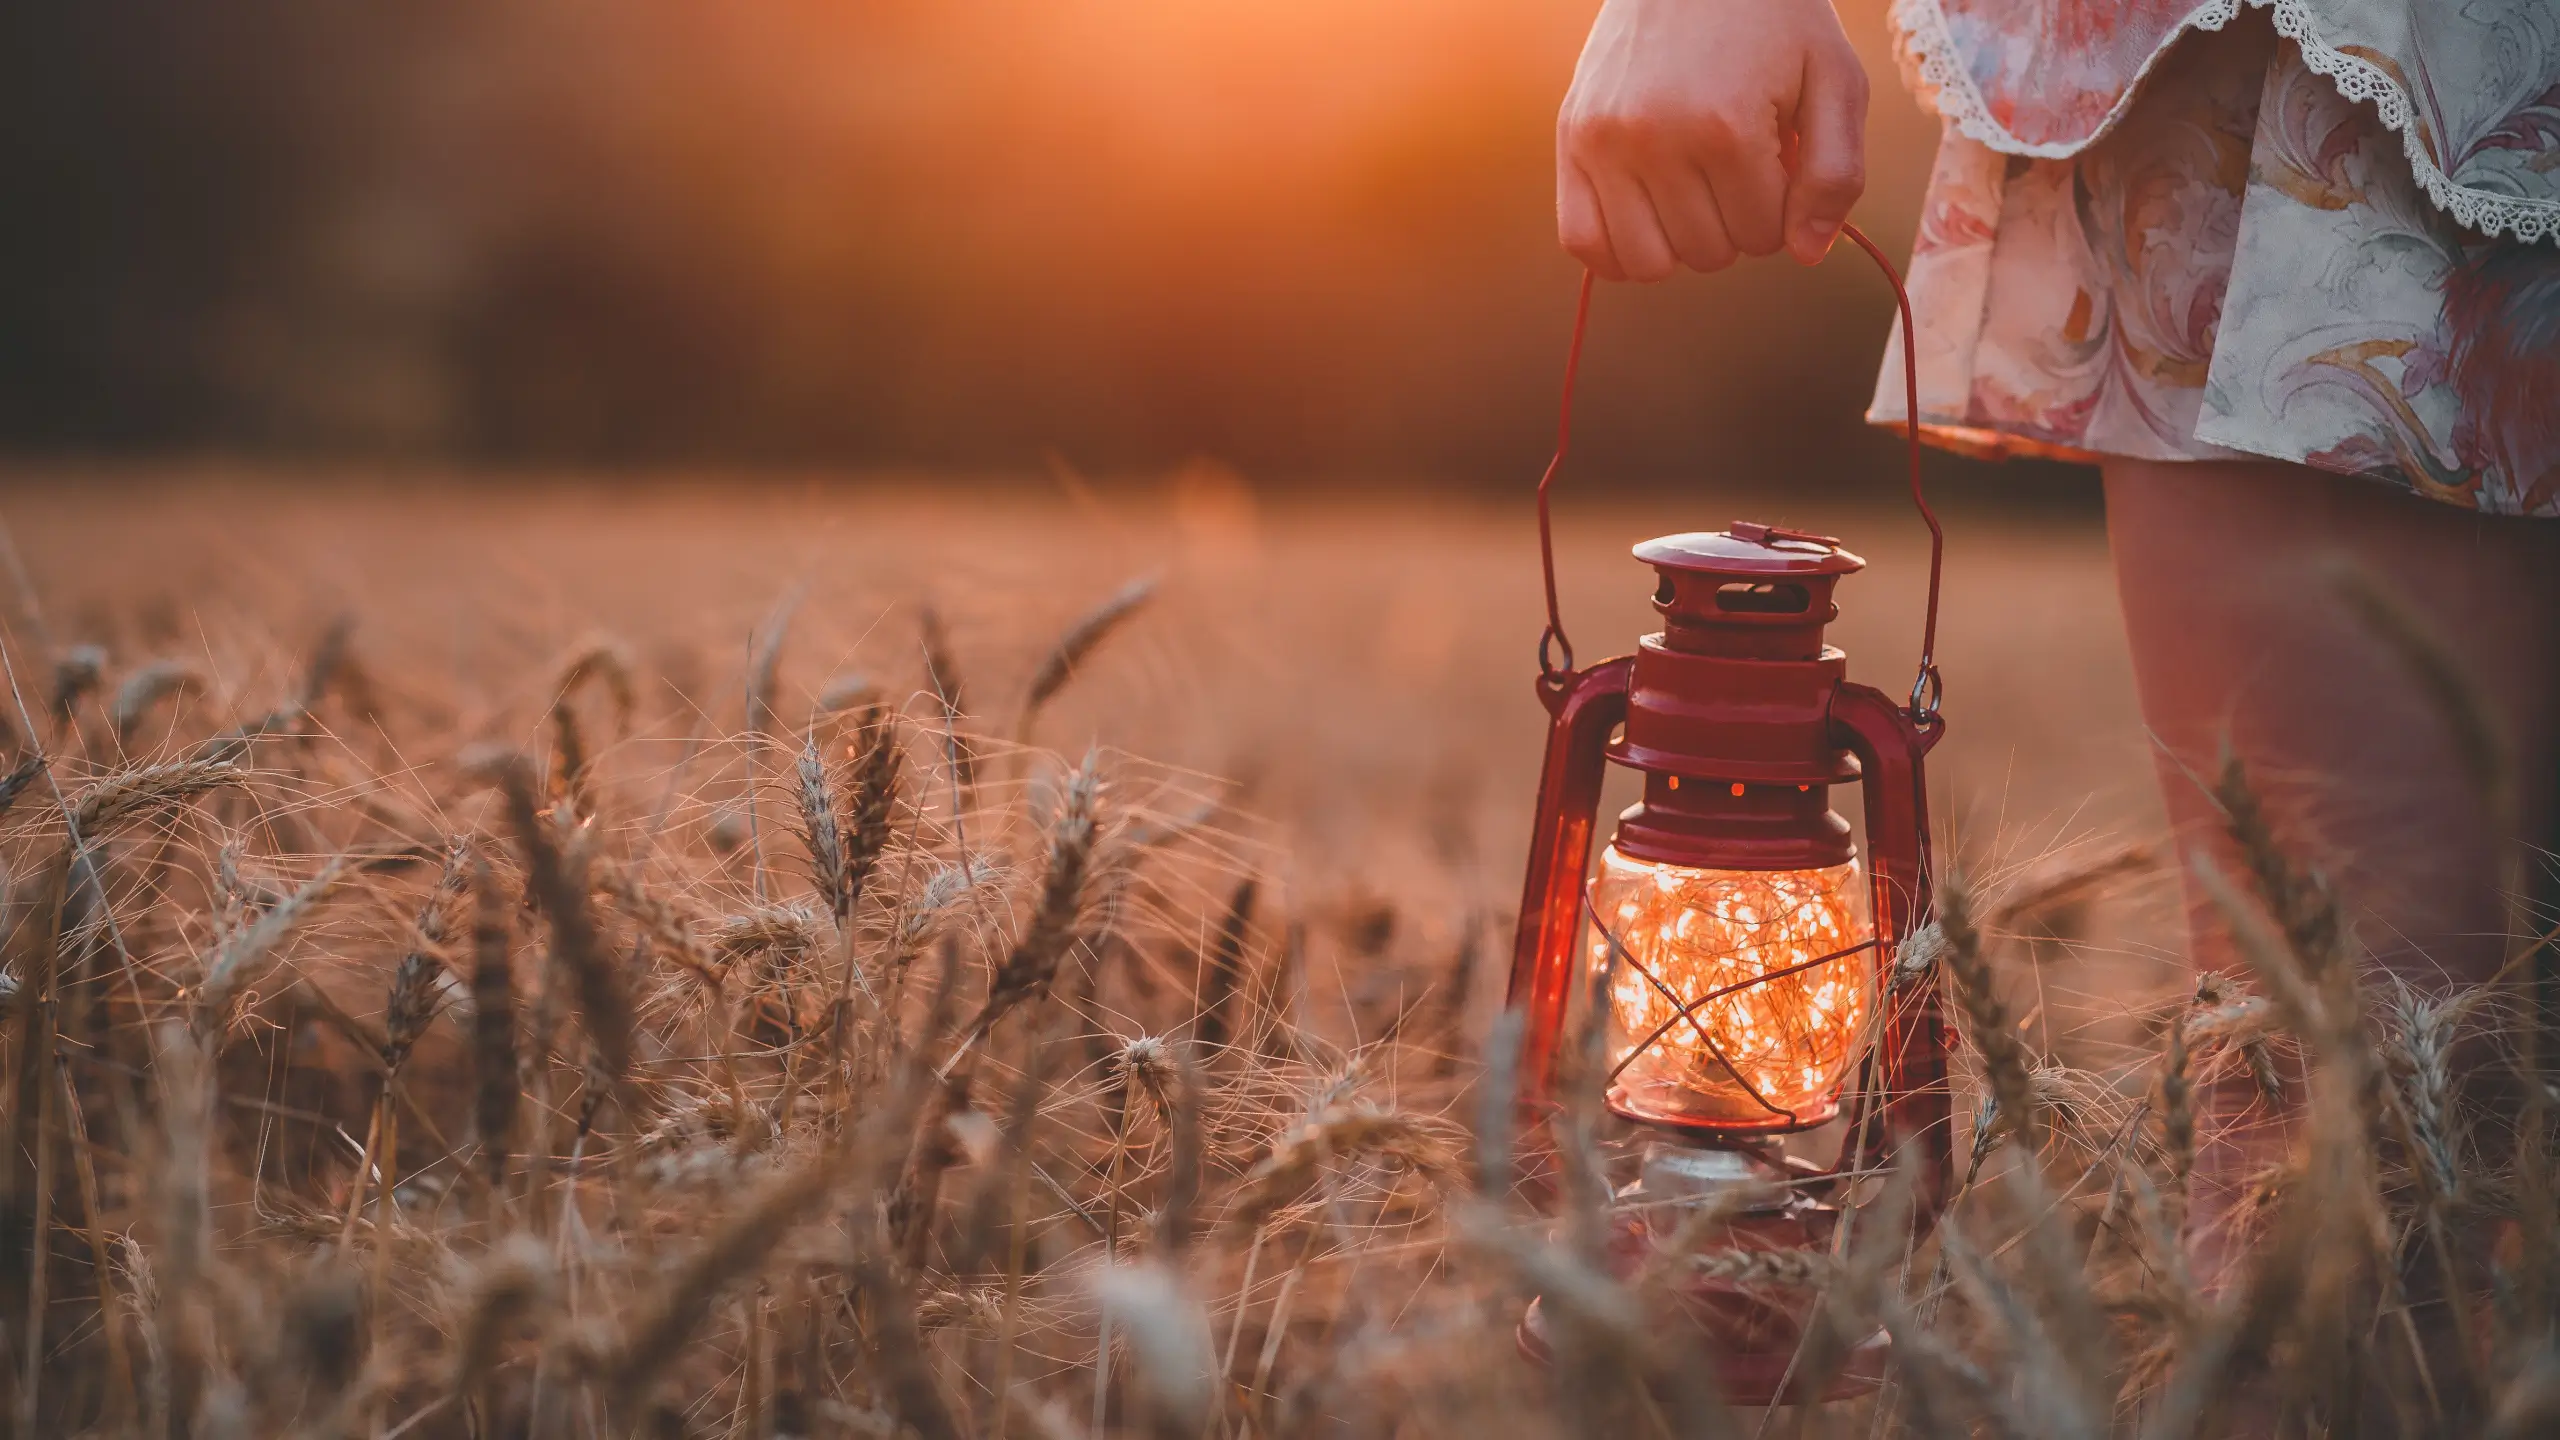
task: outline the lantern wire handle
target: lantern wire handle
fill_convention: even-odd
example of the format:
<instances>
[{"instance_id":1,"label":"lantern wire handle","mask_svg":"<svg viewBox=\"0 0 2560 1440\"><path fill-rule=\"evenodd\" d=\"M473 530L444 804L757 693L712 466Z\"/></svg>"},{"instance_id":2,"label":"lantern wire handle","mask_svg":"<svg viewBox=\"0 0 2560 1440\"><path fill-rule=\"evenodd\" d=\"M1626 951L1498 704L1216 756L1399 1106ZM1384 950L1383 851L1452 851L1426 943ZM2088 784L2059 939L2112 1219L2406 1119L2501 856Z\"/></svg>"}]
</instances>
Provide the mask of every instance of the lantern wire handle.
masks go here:
<instances>
[{"instance_id":1,"label":"lantern wire handle","mask_svg":"<svg viewBox=\"0 0 2560 1440\"><path fill-rule=\"evenodd\" d=\"M1931 534L1930 575L1921 655L1909 706L1913 721L1924 726L1936 719L1943 686L1933 658L1943 556L1943 530L1923 491L1921 423L1917 382L1916 333L1911 306L1903 276L1885 253L1855 226L1844 222L1841 232L1869 255L1893 287L1898 307L1906 386L1906 428L1910 490L1914 503Z\"/></svg>"},{"instance_id":2,"label":"lantern wire handle","mask_svg":"<svg viewBox=\"0 0 2560 1440\"><path fill-rule=\"evenodd\" d=\"M1538 647L1542 684L1558 689L1575 668L1572 646L1561 625L1553 552L1549 498L1550 487L1565 459L1569 447L1574 390L1586 334L1595 276L1586 268L1581 279L1561 396L1557 446L1537 488L1537 509L1547 622Z\"/></svg>"},{"instance_id":3,"label":"lantern wire handle","mask_svg":"<svg viewBox=\"0 0 2560 1440\"><path fill-rule=\"evenodd\" d=\"M1937 719L1943 684L1934 657L1943 557L1943 529L1924 493L1915 329L1907 288L1897 267L1857 226L1843 222L1841 232L1873 260L1893 288L1898 306L1906 395L1906 432L1911 497L1931 535L1929 580L1920 660L1908 710L1914 723L1925 727ZM1547 622L1538 647L1542 686L1559 691L1574 669L1573 651L1561 623L1554 566L1549 491L1569 448L1574 392L1586 334L1595 276L1586 269L1581 280L1562 388L1557 446L1536 490Z\"/></svg>"}]
</instances>

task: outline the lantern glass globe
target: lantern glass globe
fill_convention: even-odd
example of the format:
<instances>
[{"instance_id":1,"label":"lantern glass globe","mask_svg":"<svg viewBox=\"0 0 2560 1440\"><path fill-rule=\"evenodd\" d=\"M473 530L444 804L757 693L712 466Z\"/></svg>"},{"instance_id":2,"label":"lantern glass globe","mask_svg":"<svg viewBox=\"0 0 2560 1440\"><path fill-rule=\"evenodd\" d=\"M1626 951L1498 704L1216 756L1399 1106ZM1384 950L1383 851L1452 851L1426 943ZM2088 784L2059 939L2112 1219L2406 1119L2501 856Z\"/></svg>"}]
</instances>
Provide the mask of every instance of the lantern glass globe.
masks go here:
<instances>
[{"instance_id":1,"label":"lantern glass globe","mask_svg":"<svg viewBox=\"0 0 2560 1440\"><path fill-rule=\"evenodd\" d=\"M1856 859L1827 868L1775 871L1704 869L1636 859L1607 846L1592 890L1589 956L1605 996L1610 1105L1629 1119L1689 1128L1789 1130L1820 1123L1837 1113L1842 1082L1868 1039L1877 1005L1869 888Z\"/></svg>"}]
</instances>

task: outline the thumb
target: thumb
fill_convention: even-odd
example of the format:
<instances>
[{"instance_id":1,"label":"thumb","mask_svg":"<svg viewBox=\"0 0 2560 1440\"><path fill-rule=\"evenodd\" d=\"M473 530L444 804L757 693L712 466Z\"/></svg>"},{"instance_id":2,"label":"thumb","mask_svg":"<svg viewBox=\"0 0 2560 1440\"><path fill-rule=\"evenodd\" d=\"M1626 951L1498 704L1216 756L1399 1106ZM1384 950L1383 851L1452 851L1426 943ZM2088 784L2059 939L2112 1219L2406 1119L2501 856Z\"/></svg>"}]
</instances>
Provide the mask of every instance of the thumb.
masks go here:
<instances>
[{"instance_id":1,"label":"thumb","mask_svg":"<svg viewBox=\"0 0 2560 1440\"><path fill-rule=\"evenodd\" d=\"M1798 261L1810 265L1823 258L1864 188L1864 126L1867 104L1867 79L1853 54L1809 56L1796 115L1797 151L1785 203L1786 245Z\"/></svg>"}]
</instances>

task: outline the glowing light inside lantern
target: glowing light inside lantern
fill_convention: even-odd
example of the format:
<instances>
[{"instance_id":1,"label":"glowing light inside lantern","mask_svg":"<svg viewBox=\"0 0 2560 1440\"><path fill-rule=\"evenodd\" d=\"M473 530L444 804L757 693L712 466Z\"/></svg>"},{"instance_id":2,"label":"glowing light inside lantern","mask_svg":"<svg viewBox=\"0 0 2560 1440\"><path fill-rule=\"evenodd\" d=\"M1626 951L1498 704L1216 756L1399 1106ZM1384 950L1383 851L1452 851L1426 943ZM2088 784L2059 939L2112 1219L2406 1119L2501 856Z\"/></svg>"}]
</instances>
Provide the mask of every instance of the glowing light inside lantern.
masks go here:
<instances>
[{"instance_id":1,"label":"glowing light inside lantern","mask_svg":"<svg viewBox=\"0 0 2560 1440\"><path fill-rule=\"evenodd\" d=\"M1635 1119L1775 1127L1819 1122L1837 1109L1837 1091L1865 1039L1875 1002L1868 887L1855 860L1824 869L1764 872L1697 869L1634 859L1607 847L1592 892L1591 962L1605 974L1612 1106Z\"/></svg>"}]
</instances>

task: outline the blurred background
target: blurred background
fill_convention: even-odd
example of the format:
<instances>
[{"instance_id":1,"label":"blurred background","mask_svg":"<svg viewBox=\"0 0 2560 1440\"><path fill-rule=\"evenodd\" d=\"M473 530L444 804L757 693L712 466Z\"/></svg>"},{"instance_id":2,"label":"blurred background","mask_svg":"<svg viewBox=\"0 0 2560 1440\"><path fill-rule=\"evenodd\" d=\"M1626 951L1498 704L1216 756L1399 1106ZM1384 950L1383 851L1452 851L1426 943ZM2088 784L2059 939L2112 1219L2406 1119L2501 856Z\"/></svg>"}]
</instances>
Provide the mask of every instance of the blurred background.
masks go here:
<instances>
[{"instance_id":1,"label":"blurred background","mask_svg":"<svg viewBox=\"0 0 2560 1440\"><path fill-rule=\"evenodd\" d=\"M1593 5L1542 0L611 0L343 4L335 0L121 0L10 7L0 48L0 163L11 215L0 242L0 446L22 453L203 452L585 465L1041 468L1051 455L1103 475L1216 457L1266 485L1373 480L1518 488L1544 457L1576 270L1552 241L1551 125ZM1784 260L1600 300L1584 430L1589 482L1892 484L1889 446L1856 424L1890 316L1885 288L1847 252L1812 272ZM1891 249L1904 251L1936 130L1892 75L1880 0L1840 0L1876 76L1871 191L1857 218ZM2088 492L2065 473L1994 486L2021 501Z\"/></svg>"}]
</instances>

